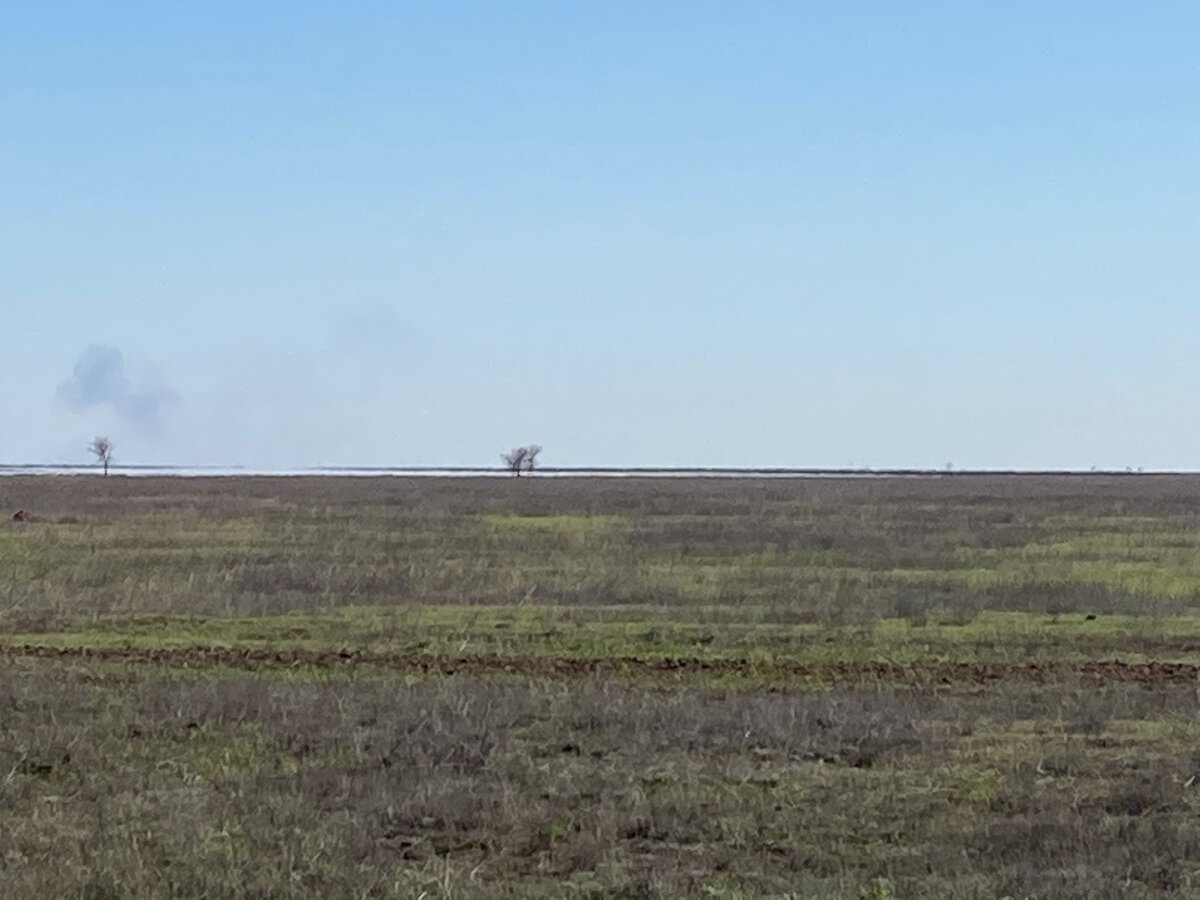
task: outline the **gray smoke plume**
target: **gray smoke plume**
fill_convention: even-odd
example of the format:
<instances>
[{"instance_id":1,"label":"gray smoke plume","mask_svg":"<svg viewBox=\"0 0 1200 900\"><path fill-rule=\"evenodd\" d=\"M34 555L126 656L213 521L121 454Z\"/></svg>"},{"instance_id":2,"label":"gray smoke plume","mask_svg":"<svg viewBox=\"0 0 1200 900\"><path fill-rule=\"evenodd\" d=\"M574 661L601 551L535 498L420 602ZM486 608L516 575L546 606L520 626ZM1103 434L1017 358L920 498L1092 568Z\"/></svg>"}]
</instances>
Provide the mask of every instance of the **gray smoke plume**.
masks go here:
<instances>
[{"instance_id":1,"label":"gray smoke plume","mask_svg":"<svg viewBox=\"0 0 1200 900\"><path fill-rule=\"evenodd\" d=\"M163 409L177 398L175 393L166 386L152 383L134 386L126 374L123 357L119 348L103 345L90 345L81 354L74 367L72 376L57 388L57 397L75 412L82 412L94 407L107 406L128 421L148 431L158 430Z\"/></svg>"}]
</instances>

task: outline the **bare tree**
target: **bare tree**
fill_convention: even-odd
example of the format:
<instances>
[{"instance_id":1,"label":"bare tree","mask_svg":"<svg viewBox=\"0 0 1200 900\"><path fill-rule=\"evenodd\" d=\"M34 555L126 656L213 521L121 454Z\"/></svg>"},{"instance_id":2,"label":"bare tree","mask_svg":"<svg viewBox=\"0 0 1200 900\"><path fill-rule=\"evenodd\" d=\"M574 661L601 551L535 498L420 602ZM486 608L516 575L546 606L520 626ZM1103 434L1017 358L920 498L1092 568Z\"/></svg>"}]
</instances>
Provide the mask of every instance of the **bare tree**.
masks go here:
<instances>
[{"instance_id":1,"label":"bare tree","mask_svg":"<svg viewBox=\"0 0 1200 900\"><path fill-rule=\"evenodd\" d=\"M542 449L540 445L532 444L526 448L526 454L525 463L527 472L532 473L537 465L537 458Z\"/></svg>"},{"instance_id":2,"label":"bare tree","mask_svg":"<svg viewBox=\"0 0 1200 900\"><path fill-rule=\"evenodd\" d=\"M109 438L101 436L97 436L89 446L88 449L97 459L99 463L103 465L104 475L107 476L114 449L113 445Z\"/></svg>"},{"instance_id":3,"label":"bare tree","mask_svg":"<svg viewBox=\"0 0 1200 900\"><path fill-rule=\"evenodd\" d=\"M518 447L507 453L502 453L501 457L505 465L512 474L519 477L524 464L526 448L522 447Z\"/></svg>"},{"instance_id":4,"label":"bare tree","mask_svg":"<svg viewBox=\"0 0 1200 900\"><path fill-rule=\"evenodd\" d=\"M522 473L532 473L536 466L537 457L542 448L538 445L533 444L526 446L518 447L507 453L500 454L508 470L515 476L519 478Z\"/></svg>"}]
</instances>

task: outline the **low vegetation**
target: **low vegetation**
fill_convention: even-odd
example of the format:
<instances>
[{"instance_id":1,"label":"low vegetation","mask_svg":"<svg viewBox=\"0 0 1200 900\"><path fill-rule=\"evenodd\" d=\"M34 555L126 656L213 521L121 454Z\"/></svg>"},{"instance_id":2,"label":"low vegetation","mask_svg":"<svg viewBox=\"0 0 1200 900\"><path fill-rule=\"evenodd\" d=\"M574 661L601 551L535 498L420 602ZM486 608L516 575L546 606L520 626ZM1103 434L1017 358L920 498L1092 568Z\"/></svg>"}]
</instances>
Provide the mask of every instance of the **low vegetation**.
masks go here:
<instances>
[{"instance_id":1,"label":"low vegetation","mask_svg":"<svg viewBox=\"0 0 1200 900\"><path fill-rule=\"evenodd\" d=\"M863 480L12 477L0 480L0 504L29 515L0 525L0 874L13 896L480 897L1147 897L1200 892L1200 479L1174 476L872 479Z\"/></svg>"}]
</instances>

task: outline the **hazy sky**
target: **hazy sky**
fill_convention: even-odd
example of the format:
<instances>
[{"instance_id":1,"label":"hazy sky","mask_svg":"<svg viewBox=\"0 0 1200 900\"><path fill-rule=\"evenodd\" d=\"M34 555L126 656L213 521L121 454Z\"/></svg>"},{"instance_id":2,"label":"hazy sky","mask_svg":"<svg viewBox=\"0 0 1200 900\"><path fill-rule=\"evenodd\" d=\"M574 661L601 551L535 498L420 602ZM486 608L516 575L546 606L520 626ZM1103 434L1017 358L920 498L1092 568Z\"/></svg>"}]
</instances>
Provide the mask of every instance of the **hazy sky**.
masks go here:
<instances>
[{"instance_id":1,"label":"hazy sky","mask_svg":"<svg viewBox=\"0 0 1200 900\"><path fill-rule=\"evenodd\" d=\"M547 464L1200 467L1200 4L1189 2L665 2L69 3L10 4L0 28L0 306L5 362L0 379L0 462L85 462L91 437L109 434L121 462L270 466L497 463L499 450L536 440Z\"/></svg>"}]
</instances>

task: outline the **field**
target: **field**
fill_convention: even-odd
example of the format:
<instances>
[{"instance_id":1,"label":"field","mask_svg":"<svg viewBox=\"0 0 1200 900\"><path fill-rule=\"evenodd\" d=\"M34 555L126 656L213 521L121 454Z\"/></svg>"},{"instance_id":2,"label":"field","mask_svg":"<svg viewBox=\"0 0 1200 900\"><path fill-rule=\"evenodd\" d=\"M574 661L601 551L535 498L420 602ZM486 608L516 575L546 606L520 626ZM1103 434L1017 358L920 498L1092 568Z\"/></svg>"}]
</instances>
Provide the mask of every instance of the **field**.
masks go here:
<instances>
[{"instance_id":1,"label":"field","mask_svg":"<svg viewBox=\"0 0 1200 900\"><path fill-rule=\"evenodd\" d=\"M36 897L813 897L1084 898L1200 895L1200 476L990 476L904 479L304 478L7 477L0 480L0 870L5 895Z\"/></svg>"}]
</instances>

